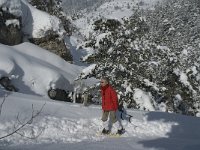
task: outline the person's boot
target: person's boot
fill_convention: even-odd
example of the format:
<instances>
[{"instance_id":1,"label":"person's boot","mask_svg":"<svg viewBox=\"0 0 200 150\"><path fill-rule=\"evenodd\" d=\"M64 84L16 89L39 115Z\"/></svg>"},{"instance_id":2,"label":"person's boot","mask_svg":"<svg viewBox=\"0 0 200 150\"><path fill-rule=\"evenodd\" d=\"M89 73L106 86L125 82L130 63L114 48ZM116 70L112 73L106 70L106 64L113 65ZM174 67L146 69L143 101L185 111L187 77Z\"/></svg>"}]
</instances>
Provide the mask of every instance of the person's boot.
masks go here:
<instances>
[{"instance_id":1,"label":"person's boot","mask_svg":"<svg viewBox=\"0 0 200 150\"><path fill-rule=\"evenodd\" d=\"M102 131L102 134L109 134L110 132L110 130L106 130L105 127Z\"/></svg>"},{"instance_id":2,"label":"person's boot","mask_svg":"<svg viewBox=\"0 0 200 150\"><path fill-rule=\"evenodd\" d=\"M117 134L121 135L122 134L125 132L125 129L123 128L119 129L118 128Z\"/></svg>"}]
</instances>

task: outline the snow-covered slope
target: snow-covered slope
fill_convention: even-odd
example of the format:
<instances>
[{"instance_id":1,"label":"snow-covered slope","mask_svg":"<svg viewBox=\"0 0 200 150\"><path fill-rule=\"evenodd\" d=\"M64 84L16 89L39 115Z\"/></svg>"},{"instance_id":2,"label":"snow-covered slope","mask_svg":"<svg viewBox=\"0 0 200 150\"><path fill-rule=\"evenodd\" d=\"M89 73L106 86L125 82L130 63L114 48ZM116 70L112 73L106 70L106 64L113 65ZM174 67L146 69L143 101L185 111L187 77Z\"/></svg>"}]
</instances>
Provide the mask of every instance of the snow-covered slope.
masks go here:
<instances>
[{"instance_id":1,"label":"snow-covered slope","mask_svg":"<svg viewBox=\"0 0 200 150\"><path fill-rule=\"evenodd\" d=\"M88 13L89 12L85 12L85 14L83 9L82 15L84 15L80 18L74 21L75 26L80 29L80 31L84 36L89 37L89 35L92 29L92 26L93 22L101 18L114 19L121 21L122 18L129 17L134 13L133 8L137 8L140 7L143 9L152 8L157 2L161 2L162 0L121 0L111 0L111 1L103 3L102 5L95 10L92 11Z\"/></svg>"},{"instance_id":2,"label":"snow-covered slope","mask_svg":"<svg viewBox=\"0 0 200 150\"><path fill-rule=\"evenodd\" d=\"M17 150L21 149L26 150L31 150L35 149L42 150L73 150L71 149L110 150L115 149L131 150L135 149L139 150L161 150L165 149L172 150L189 150L187 149L195 150L199 149L200 135L200 131L199 127L200 121L198 118L178 115L155 112L147 112L128 110L129 114L133 115L133 117L130 124L127 120L121 120L126 130L125 134L118 138L109 138L97 135L97 133L101 131L103 127L100 119L101 113L101 108L97 106L93 106L85 107L81 105L62 102L52 101L38 97L16 93L12 93L7 96L3 106L2 113L0 117L0 137L12 131L14 126L18 123L16 120L17 113L20 121L24 122L30 118L33 111L36 113L45 103L45 105L41 113L34 119L32 123L23 128L19 133L4 139L0 143L0 149L13 150ZM40 135L39 137L32 140L21 136L18 134L22 134L28 137ZM1 103L5 92L0 91L1 96L0 101ZM117 131L116 125L114 125L112 133Z\"/></svg>"},{"instance_id":3,"label":"snow-covered slope","mask_svg":"<svg viewBox=\"0 0 200 150\"><path fill-rule=\"evenodd\" d=\"M84 36L89 37L89 35L92 29L92 25L94 21L99 19L102 18L117 19L121 20L122 18L127 16L127 17L132 15L133 13L133 11L131 9L134 4L135 5L132 0L131 0L122 0L124 1L119 1L107 2L105 3L95 10L89 13L85 13L82 17L74 22L75 26L80 29L80 31ZM129 8L125 7L128 6L130 5L131 7Z\"/></svg>"},{"instance_id":4,"label":"snow-covered slope","mask_svg":"<svg viewBox=\"0 0 200 150\"><path fill-rule=\"evenodd\" d=\"M83 68L68 63L62 59L58 56L30 43L22 43L24 44L17 45L12 47L0 44L0 77L5 76L9 76L12 80L13 84L18 88L19 88L19 92L29 94L36 94L44 96L47 96L47 92L50 87L55 88L59 88L67 90L73 90L73 82L82 69Z\"/></svg>"},{"instance_id":5,"label":"snow-covered slope","mask_svg":"<svg viewBox=\"0 0 200 150\"><path fill-rule=\"evenodd\" d=\"M77 32L73 33L73 36L70 37L71 42L74 43L73 48L72 54L75 52L77 54L77 52L82 55L77 57L77 55L73 56L76 60L80 60L81 57L84 61L89 55L95 53L93 49L89 48L90 47L86 48L85 47L79 51L76 49L85 44L83 44L85 39L89 39L93 36L98 36L95 38L99 41L105 37L107 35L109 35L109 31L107 34L100 35L96 35L93 24L94 24L94 22L100 19L115 19L123 23L122 19L130 17L134 13L133 8L149 9L153 9L153 7L156 3L164 1L162 0L109 0L105 1L100 6L94 9L90 9L93 11L89 11L89 12L84 9L78 11L81 11L81 17L72 21L73 25L77 28ZM94 7L89 5L88 5L88 7ZM73 2L72 4L72 9L73 7Z\"/></svg>"}]
</instances>

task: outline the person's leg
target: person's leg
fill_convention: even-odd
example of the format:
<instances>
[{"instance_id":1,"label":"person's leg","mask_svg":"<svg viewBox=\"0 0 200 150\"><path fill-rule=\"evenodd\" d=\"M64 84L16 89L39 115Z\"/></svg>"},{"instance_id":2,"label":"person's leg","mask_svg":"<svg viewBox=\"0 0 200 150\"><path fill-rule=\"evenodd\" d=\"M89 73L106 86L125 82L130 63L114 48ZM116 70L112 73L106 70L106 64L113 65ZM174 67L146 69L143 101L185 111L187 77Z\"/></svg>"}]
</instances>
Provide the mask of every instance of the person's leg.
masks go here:
<instances>
[{"instance_id":1,"label":"person's leg","mask_svg":"<svg viewBox=\"0 0 200 150\"><path fill-rule=\"evenodd\" d=\"M122 112L117 110L116 112L116 116L118 123L118 127L117 125L118 129L122 129L123 128L121 116L122 114Z\"/></svg>"},{"instance_id":2,"label":"person's leg","mask_svg":"<svg viewBox=\"0 0 200 150\"><path fill-rule=\"evenodd\" d=\"M109 114L109 122L108 127L110 131L111 131L113 124L117 122L116 113L115 111L110 111Z\"/></svg>"},{"instance_id":3,"label":"person's leg","mask_svg":"<svg viewBox=\"0 0 200 150\"><path fill-rule=\"evenodd\" d=\"M109 119L110 118L112 124L115 124L113 123L117 122L116 112L114 111L110 111Z\"/></svg>"},{"instance_id":4,"label":"person's leg","mask_svg":"<svg viewBox=\"0 0 200 150\"><path fill-rule=\"evenodd\" d=\"M110 132L109 127L109 123L108 118L109 112L107 111L103 111L101 120L103 121L103 128L102 133L107 134Z\"/></svg>"},{"instance_id":5,"label":"person's leg","mask_svg":"<svg viewBox=\"0 0 200 150\"><path fill-rule=\"evenodd\" d=\"M122 112L121 111L117 111L116 113L118 124L118 128L117 126L118 129L117 134L122 134L126 131L125 130L122 124L122 119L121 118Z\"/></svg>"}]
</instances>

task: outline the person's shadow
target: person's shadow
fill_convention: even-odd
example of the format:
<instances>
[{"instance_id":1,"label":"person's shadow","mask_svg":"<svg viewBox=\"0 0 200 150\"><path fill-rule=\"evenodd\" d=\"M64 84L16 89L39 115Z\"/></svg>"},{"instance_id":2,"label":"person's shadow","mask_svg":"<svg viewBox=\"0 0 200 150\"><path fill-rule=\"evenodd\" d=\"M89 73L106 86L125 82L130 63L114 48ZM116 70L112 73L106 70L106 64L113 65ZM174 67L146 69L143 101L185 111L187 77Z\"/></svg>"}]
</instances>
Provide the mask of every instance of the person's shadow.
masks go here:
<instances>
[{"instance_id":1,"label":"person's shadow","mask_svg":"<svg viewBox=\"0 0 200 150\"><path fill-rule=\"evenodd\" d=\"M153 148L161 150L199 150L200 148L200 119L196 117L192 117L175 114L160 113L154 112L151 112L147 113L147 121L153 121L162 120L162 122L171 123L176 123L176 125L172 125L171 132L167 133L166 138L160 138L152 140L140 141L139 143L143 145L144 147L152 149Z\"/></svg>"}]
</instances>

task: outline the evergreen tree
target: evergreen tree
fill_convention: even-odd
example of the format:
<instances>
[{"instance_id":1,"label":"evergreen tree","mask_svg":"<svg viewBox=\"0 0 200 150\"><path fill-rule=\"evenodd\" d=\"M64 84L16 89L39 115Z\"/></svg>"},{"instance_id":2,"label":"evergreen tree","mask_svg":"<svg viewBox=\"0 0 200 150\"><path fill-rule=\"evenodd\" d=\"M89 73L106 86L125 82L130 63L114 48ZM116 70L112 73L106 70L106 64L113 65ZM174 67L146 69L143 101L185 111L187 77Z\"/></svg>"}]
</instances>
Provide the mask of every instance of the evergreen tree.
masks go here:
<instances>
[{"instance_id":1,"label":"evergreen tree","mask_svg":"<svg viewBox=\"0 0 200 150\"><path fill-rule=\"evenodd\" d=\"M199 37L199 3L198 1L180 0L166 0L162 5L160 4L156 5L155 10L134 10L134 15L128 18L124 19L122 23L116 20L108 19L101 19L94 22L94 33L86 43L85 47L91 47L97 52L89 57L88 57L87 61L97 64L89 76L93 76L99 78L105 75L110 77L120 96L120 100L125 101L129 107L140 108L144 108L135 102L134 95L135 88L139 88L148 93L152 96L152 104L156 109L160 109L160 106L164 104L166 107L166 111L176 112L190 115L194 115L199 111L200 99L200 90L199 86L200 80L200 67L199 63L200 59L199 42L200 38ZM82 78L88 76L82 74ZM100 35L104 37L99 40Z\"/></svg>"}]
</instances>

